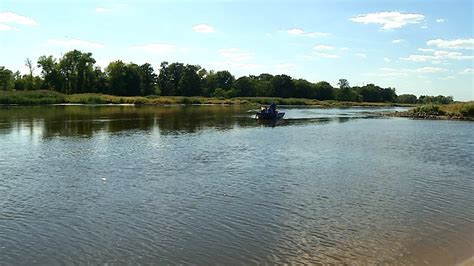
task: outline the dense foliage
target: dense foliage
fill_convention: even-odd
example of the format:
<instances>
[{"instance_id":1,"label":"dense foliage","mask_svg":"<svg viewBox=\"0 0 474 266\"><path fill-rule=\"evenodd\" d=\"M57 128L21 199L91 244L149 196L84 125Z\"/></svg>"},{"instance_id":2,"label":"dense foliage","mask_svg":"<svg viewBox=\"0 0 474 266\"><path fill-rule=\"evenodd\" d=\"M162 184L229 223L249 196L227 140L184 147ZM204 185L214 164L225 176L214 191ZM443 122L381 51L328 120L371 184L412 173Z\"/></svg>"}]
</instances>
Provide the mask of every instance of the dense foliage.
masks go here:
<instances>
[{"instance_id":1,"label":"dense foliage","mask_svg":"<svg viewBox=\"0 0 474 266\"><path fill-rule=\"evenodd\" d=\"M25 64L29 69L29 73L25 76L0 66L0 90L6 91L41 90L52 90L66 94L99 93L121 96L146 96L151 95L174 96L196 96L225 98L242 97L265 97L302 98L320 100L333 100L355 102L387 102L410 103L449 103L453 101L452 97L438 96L417 96L409 94L397 95L394 88L383 88L372 84L351 87L347 79L340 79L337 88L332 87L328 82L324 81L313 83L303 79L294 79L287 75L277 75L265 74L245 76L236 79L229 71L209 71L196 65L162 62L158 75L150 64L139 65L132 63L125 63L119 60L112 62L103 70L95 65L96 61L91 54L75 50L65 53L61 58L57 59L52 56L41 56L37 62L37 67L41 69L41 76L33 76L34 65L30 59L26 59Z\"/></svg>"}]
</instances>

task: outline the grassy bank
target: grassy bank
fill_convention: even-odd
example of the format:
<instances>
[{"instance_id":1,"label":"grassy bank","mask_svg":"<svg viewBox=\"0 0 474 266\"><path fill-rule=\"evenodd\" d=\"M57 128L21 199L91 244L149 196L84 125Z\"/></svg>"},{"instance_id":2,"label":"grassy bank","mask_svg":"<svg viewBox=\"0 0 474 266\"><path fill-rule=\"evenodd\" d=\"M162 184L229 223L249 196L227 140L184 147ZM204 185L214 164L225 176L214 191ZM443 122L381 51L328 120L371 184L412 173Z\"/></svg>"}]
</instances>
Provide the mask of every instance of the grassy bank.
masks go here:
<instances>
[{"instance_id":1,"label":"grassy bank","mask_svg":"<svg viewBox=\"0 0 474 266\"><path fill-rule=\"evenodd\" d=\"M0 91L0 104L11 105L29 105L52 104L66 103L66 96L60 93L52 91Z\"/></svg>"},{"instance_id":2,"label":"grassy bank","mask_svg":"<svg viewBox=\"0 0 474 266\"><path fill-rule=\"evenodd\" d=\"M328 101L320 101L312 99L290 98L262 97L241 97L228 99L224 98L188 97L174 96L148 96L144 97L140 96L126 97L92 93L78 94L67 95L52 91L0 91L0 104L33 105L70 103L73 104L121 104L154 105L177 104L220 104L237 105L250 104L254 105L263 104L267 104L274 102L279 105L302 105L307 106L330 107L370 106L376 107L393 106L414 106L405 104L389 103L348 102Z\"/></svg>"},{"instance_id":3,"label":"grassy bank","mask_svg":"<svg viewBox=\"0 0 474 266\"><path fill-rule=\"evenodd\" d=\"M447 119L470 120L474 120L474 101L463 103L456 103L444 105L436 105L432 104L426 105L422 105L415 107L415 108L405 112L398 112L386 114L389 116L403 117L407 117L419 119Z\"/></svg>"}]
</instances>

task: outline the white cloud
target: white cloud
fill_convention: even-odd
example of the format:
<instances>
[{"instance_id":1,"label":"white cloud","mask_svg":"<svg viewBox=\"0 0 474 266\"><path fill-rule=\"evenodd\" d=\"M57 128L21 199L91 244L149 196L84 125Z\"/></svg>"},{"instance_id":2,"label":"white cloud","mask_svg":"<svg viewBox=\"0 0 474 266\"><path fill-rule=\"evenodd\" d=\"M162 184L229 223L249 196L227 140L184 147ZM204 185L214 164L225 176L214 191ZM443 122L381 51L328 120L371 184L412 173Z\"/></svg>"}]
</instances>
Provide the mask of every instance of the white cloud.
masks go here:
<instances>
[{"instance_id":1,"label":"white cloud","mask_svg":"<svg viewBox=\"0 0 474 266\"><path fill-rule=\"evenodd\" d=\"M1 12L0 15L0 23L5 24L3 23L10 24L15 24L31 26L37 26L38 24L34 19L14 13L10 12Z\"/></svg>"},{"instance_id":2,"label":"white cloud","mask_svg":"<svg viewBox=\"0 0 474 266\"><path fill-rule=\"evenodd\" d=\"M215 32L215 28L212 26L205 24L199 24L192 27L195 32L204 33L213 33Z\"/></svg>"},{"instance_id":3,"label":"white cloud","mask_svg":"<svg viewBox=\"0 0 474 266\"><path fill-rule=\"evenodd\" d=\"M103 13L108 12L111 10L103 7L98 7L94 10L98 13Z\"/></svg>"},{"instance_id":4,"label":"white cloud","mask_svg":"<svg viewBox=\"0 0 474 266\"><path fill-rule=\"evenodd\" d=\"M352 18L350 20L357 23L372 24L379 24L383 25L382 29L386 30L400 28L406 25L411 24L418 24L424 20L425 16L420 14L414 14L395 12L379 12L377 13L362 14Z\"/></svg>"},{"instance_id":5,"label":"white cloud","mask_svg":"<svg viewBox=\"0 0 474 266\"><path fill-rule=\"evenodd\" d=\"M293 35L300 35L305 33L304 30L298 28L294 28L286 31L288 32L286 33Z\"/></svg>"},{"instance_id":6,"label":"white cloud","mask_svg":"<svg viewBox=\"0 0 474 266\"><path fill-rule=\"evenodd\" d=\"M427 49L420 48L424 52L428 52L433 54L426 55L428 54L420 55L411 55L407 57L403 58L401 58L402 60L418 62L423 62L430 61L441 63L442 60L467 60L474 59L474 56L463 55L462 53L457 52L443 51L439 51Z\"/></svg>"},{"instance_id":7,"label":"white cloud","mask_svg":"<svg viewBox=\"0 0 474 266\"><path fill-rule=\"evenodd\" d=\"M445 40L441 39L429 40L426 45L430 45L437 46L438 48L453 49L474 49L474 38L469 38L471 39L465 39Z\"/></svg>"},{"instance_id":8,"label":"white cloud","mask_svg":"<svg viewBox=\"0 0 474 266\"><path fill-rule=\"evenodd\" d=\"M220 56L234 61L244 61L249 60L253 58L253 56L251 53L245 52L237 48L231 48L229 49L223 49L219 50L219 52Z\"/></svg>"},{"instance_id":9,"label":"white cloud","mask_svg":"<svg viewBox=\"0 0 474 266\"><path fill-rule=\"evenodd\" d=\"M422 68L418 68L414 70L414 72L419 73L437 73L446 71L446 69L434 67L424 67Z\"/></svg>"},{"instance_id":10,"label":"white cloud","mask_svg":"<svg viewBox=\"0 0 474 266\"><path fill-rule=\"evenodd\" d=\"M14 28L8 25L0 23L0 31L9 31L14 29Z\"/></svg>"},{"instance_id":11,"label":"white cloud","mask_svg":"<svg viewBox=\"0 0 474 266\"><path fill-rule=\"evenodd\" d=\"M329 33L317 32L306 32L302 29L298 28L293 28L286 31L286 32L291 35L298 36L317 37L315 36L327 36L328 34Z\"/></svg>"},{"instance_id":12,"label":"white cloud","mask_svg":"<svg viewBox=\"0 0 474 266\"><path fill-rule=\"evenodd\" d=\"M456 78L453 76L447 76L445 77L441 77L438 79L443 80L448 80Z\"/></svg>"},{"instance_id":13,"label":"white cloud","mask_svg":"<svg viewBox=\"0 0 474 266\"><path fill-rule=\"evenodd\" d=\"M324 51L333 50L334 48L333 46L325 45L318 45L314 47L313 46L313 50L318 51Z\"/></svg>"},{"instance_id":14,"label":"white cloud","mask_svg":"<svg viewBox=\"0 0 474 266\"><path fill-rule=\"evenodd\" d=\"M427 29L429 27L426 25L424 25L419 28L423 29Z\"/></svg>"},{"instance_id":15,"label":"white cloud","mask_svg":"<svg viewBox=\"0 0 474 266\"><path fill-rule=\"evenodd\" d=\"M367 57L366 54L362 53L355 53L355 56L362 58L366 59L365 58Z\"/></svg>"},{"instance_id":16,"label":"white cloud","mask_svg":"<svg viewBox=\"0 0 474 266\"><path fill-rule=\"evenodd\" d=\"M433 53L436 51L433 49L419 48L418 47L418 51L423 52L429 53Z\"/></svg>"},{"instance_id":17,"label":"white cloud","mask_svg":"<svg viewBox=\"0 0 474 266\"><path fill-rule=\"evenodd\" d=\"M176 50L176 46L170 44L160 43L152 43L150 44L132 46L131 49L139 50L150 53L158 55L162 55L171 53L175 51Z\"/></svg>"},{"instance_id":18,"label":"white cloud","mask_svg":"<svg viewBox=\"0 0 474 266\"><path fill-rule=\"evenodd\" d=\"M346 51L350 49L347 47L343 47L339 49L342 51Z\"/></svg>"},{"instance_id":19,"label":"white cloud","mask_svg":"<svg viewBox=\"0 0 474 266\"><path fill-rule=\"evenodd\" d=\"M438 23L442 23L445 22L445 19L439 18L441 19L436 19L437 24Z\"/></svg>"},{"instance_id":20,"label":"white cloud","mask_svg":"<svg viewBox=\"0 0 474 266\"><path fill-rule=\"evenodd\" d=\"M397 44L402 42L405 40L401 39L394 39L396 40L392 40L392 44L393 43Z\"/></svg>"},{"instance_id":21,"label":"white cloud","mask_svg":"<svg viewBox=\"0 0 474 266\"><path fill-rule=\"evenodd\" d=\"M376 76L392 78L397 77L407 76L416 74L418 77L422 77L418 75L421 74L431 74L445 72L446 70L447 69L432 67L421 67L423 68L410 69L402 68L404 69L386 68L380 68L381 73L375 74L371 74L375 76Z\"/></svg>"},{"instance_id":22,"label":"white cloud","mask_svg":"<svg viewBox=\"0 0 474 266\"><path fill-rule=\"evenodd\" d=\"M470 73L470 75L474 74L474 69L472 68L467 68L457 74L465 75L469 75Z\"/></svg>"},{"instance_id":23,"label":"white cloud","mask_svg":"<svg viewBox=\"0 0 474 266\"><path fill-rule=\"evenodd\" d=\"M385 57L383 60L386 62L391 62L391 60L390 59Z\"/></svg>"},{"instance_id":24,"label":"white cloud","mask_svg":"<svg viewBox=\"0 0 474 266\"><path fill-rule=\"evenodd\" d=\"M48 39L48 45L60 46L81 48L96 49L104 48L104 45L102 44L77 39L73 39L61 40L50 39L49 41Z\"/></svg>"},{"instance_id":25,"label":"white cloud","mask_svg":"<svg viewBox=\"0 0 474 266\"><path fill-rule=\"evenodd\" d=\"M335 54L319 53L315 53L316 56L323 58L331 58L329 59L339 58L340 56Z\"/></svg>"}]
</instances>

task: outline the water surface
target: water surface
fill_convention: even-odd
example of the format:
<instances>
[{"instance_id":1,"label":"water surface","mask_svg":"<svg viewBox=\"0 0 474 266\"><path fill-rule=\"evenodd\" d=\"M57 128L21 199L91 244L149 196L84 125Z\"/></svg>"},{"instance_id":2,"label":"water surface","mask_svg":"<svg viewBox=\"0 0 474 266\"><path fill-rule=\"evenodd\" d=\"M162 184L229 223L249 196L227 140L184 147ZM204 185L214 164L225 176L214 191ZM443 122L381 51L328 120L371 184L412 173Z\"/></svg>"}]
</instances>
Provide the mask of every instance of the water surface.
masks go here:
<instances>
[{"instance_id":1,"label":"water surface","mask_svg":"<svg viewBox=\"0 0 474 266\"><path fill-rule=\"evenodd\" d=\"M201 264L272 263L378 263L382 262L410 264L430 263L453 264L471 255L474 248L474 123L458 121L424 121L399 118L377 118L374 114L381 109L359 108L337 109L283 108L287 119L275 124L259 123L253 119L254 111L245 107L197 106L138 107L126 106L46 106L0 108L0 264L24 264L185 263Z\"/></svg>"}]
</instances>

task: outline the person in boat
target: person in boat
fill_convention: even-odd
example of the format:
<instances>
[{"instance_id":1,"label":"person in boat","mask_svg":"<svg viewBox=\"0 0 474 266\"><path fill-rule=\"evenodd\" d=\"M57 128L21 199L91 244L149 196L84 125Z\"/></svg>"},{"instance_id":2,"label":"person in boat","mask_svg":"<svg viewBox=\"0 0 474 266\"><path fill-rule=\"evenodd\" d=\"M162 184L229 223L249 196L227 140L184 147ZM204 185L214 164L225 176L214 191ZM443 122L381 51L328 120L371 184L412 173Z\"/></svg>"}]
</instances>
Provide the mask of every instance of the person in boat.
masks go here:
<instances>
[{"instance_id":1,"label":"person in boat","mask_svg":"<svg viewBox=\"0 0 474 266\"><path fill-rule=\"evenodd\" d=\"M276 112L276 104L272 102L270 106L270 112L271 114L275 114Z\"/></svg>"}]
</instances>

